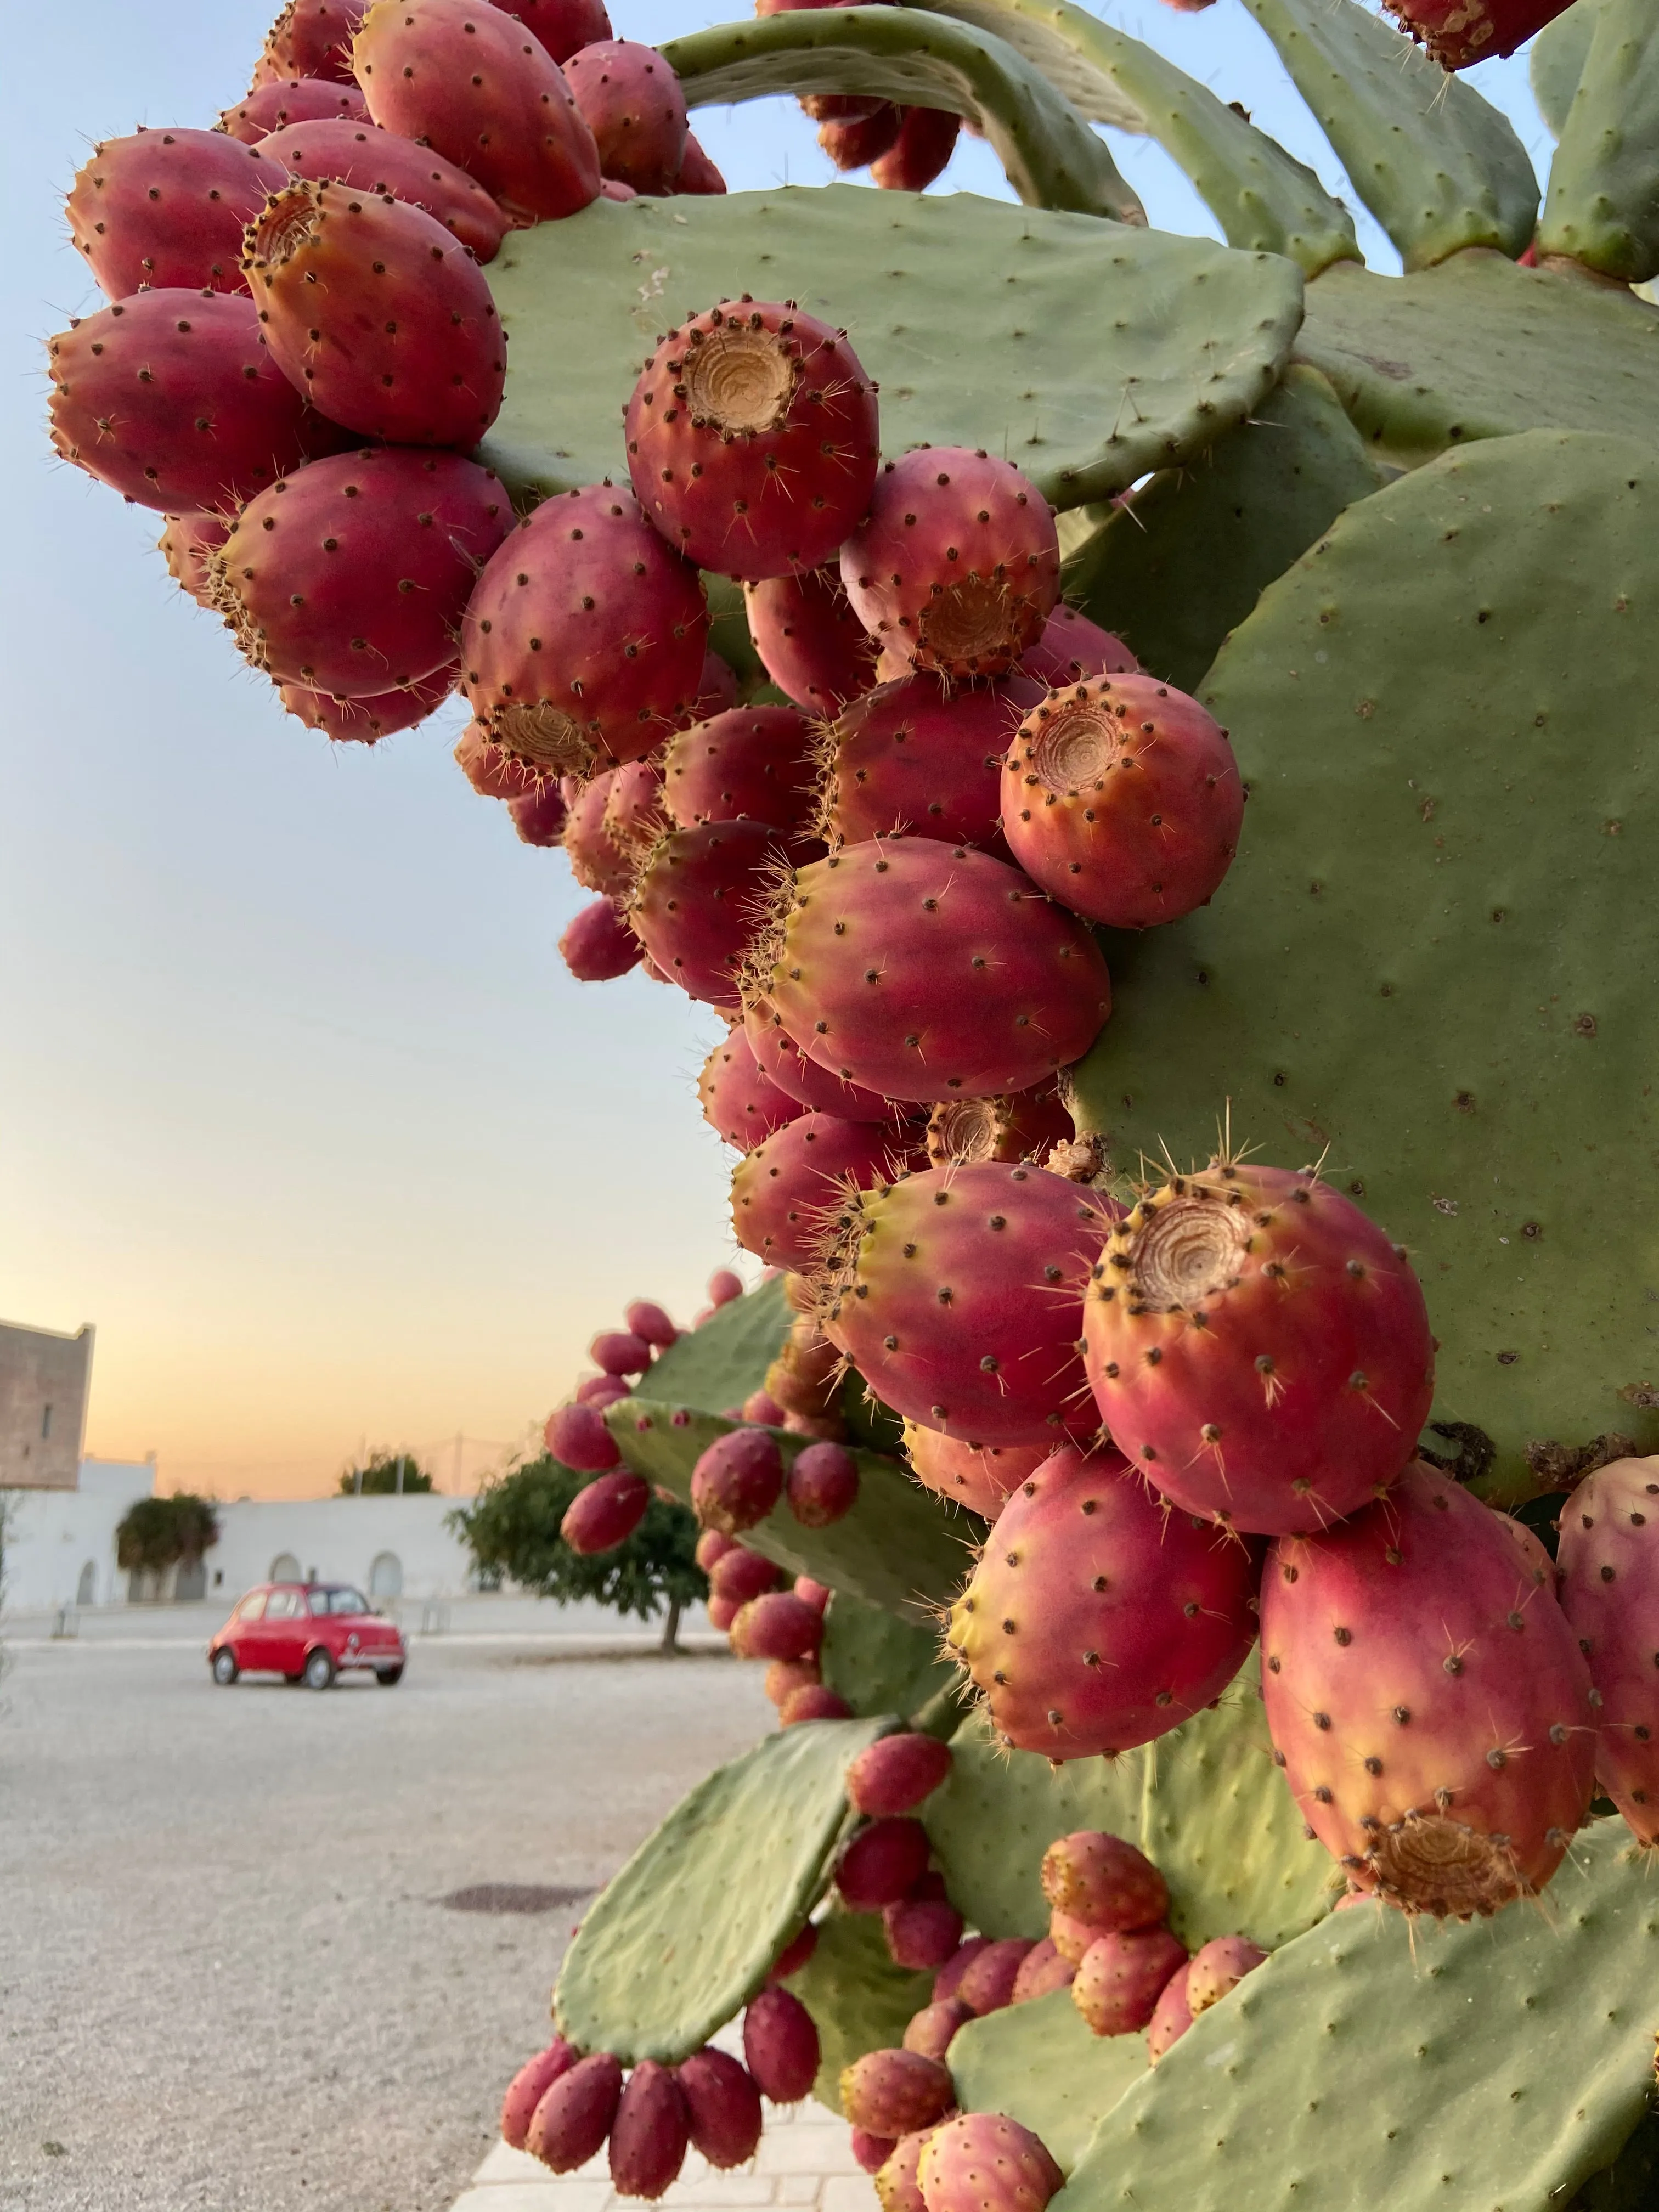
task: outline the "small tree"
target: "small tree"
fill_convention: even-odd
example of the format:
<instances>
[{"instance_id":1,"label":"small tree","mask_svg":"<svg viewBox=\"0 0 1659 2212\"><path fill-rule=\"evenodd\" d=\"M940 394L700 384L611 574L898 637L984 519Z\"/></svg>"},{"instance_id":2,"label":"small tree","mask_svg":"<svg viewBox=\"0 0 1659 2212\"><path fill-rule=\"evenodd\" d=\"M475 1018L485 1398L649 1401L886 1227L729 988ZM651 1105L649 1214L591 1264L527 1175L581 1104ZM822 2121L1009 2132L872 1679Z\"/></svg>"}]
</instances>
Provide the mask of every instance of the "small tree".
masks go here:
<instances>
[{"instance_id":1,"label":"small tree","mask_svg":"<svg viewBox=\"0 0 1659 2212\"><path fill-rule=\"evenodd\" d=\"M343 1494L357 1494L430 1493L434 1486L432 1474L422 1469L413 1455L378 1450L360 1467L354 1463L339 1475L339 1492Z\"/></svg>"},{"instance_id":2,"label":"small tree","mask_svg":"<svg viewBox=\"0 0 1659 2212\"><path fill-rule=\"evenodd\" d=\"M116 1531L118 1566L127 1573L149 1571L160 1577L173 1565L197 1563L218 1540L220 1530L214 1504L192 1492L138 1499L127 1510Z\"/></svg>"},{"instance_id":3,"label":"small tree","mask_svg":"<svg viewBox=\"0 0 1659 2212\"><path fill-rule=\"evenodd\" d=\"M620 1613L653 1620L666 1607L661 1647L665 1654L678 1650L678 1628L684 1606L707 1598L708 1582L694 1559L698 1525L689 1510L654 1496L633 1536L615 1550L596 1556L577 1555L560 1538L560 1524L573 1499L595 1476L577 1473L546 1455L489 1483L470 1509L456 1509L446 1519L473 1553L482 1580L506 1576L538 1595L563 1600L592 1598Z\"/></svg>"}]
</instances>

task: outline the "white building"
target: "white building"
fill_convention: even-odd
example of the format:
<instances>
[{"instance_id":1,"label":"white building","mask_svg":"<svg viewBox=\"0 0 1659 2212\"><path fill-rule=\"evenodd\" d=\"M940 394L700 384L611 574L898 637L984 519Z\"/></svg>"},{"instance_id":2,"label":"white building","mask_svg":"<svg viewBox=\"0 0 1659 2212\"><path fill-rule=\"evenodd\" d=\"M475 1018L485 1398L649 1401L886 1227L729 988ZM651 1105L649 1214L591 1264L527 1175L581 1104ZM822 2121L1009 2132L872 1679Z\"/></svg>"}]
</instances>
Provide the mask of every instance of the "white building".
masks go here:
<instances>
[{"instance_id":1,"label":"white building","mask_svg":"<svg viewBox=\"0 0 1659 2212\"><path fill-rule=\"evenodd\" d=\"M125 1601L127 1577L116 1568L115 1528L132 1504L153 1493L155 1462L126 1463L87 1459L80 1462L76 1488L10 1488L0 1491L0 1542L3 1547L0 1601L10 1610L46 1610L69 1605L88 1607Z\"/></svg>"}]
</instances>

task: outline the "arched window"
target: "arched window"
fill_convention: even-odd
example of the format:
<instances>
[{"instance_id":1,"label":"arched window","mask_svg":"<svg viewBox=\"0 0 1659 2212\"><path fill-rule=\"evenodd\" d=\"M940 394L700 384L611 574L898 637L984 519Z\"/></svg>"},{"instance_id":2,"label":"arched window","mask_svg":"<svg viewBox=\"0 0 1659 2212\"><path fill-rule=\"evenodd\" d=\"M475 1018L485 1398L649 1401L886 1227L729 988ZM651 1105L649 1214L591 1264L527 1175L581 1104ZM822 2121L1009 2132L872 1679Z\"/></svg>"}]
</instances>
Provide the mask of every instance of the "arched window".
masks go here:
<instances>
[{"instance_id":1,"label":"arched window","mask_svg":"<svg viewBox=\"0 0 1659 2212\"><path fill-rule=\"evenodd\" d=\"M402 1595L403 1576L400 1560L394 1553L382 1552L375 1556L371 1566L368 1593L374 1598L395 1598Z\"/></svg>"},{"instance_id":2,"label":"arched window","mask_svg":"<svg viewBox=\"0 0 1659 2212\"><path fill-rule=\"evenodd\" d=\"M198 1601L205 1596L207 1571L204 1559L181 1562L177 1569L174 1585L174 1598L177 1602Z\"/></svg>"},{"instance_id":3,"label":"arched window","mask_svg":"<svg viewBox=\"0 0 1659 2212\"><path fill-rule=\"evenodd\" d=\"M285 1551L276 1555L271 1563L267 1580L275 1583L297 1583L303 1579L299 1560L293 1553Z\"/></svg>"},{"instance_id":4,"label":"arched window","mask_svg":"<svg viewBox=\"0 0 1659 2212\"><path fill-rule=\"evenodd\" d=\"M78 1607L88 1607L95 1602L96 1570L94 1560L88 1560L83 1565L79 1576L76 1602Z\"/></svg>"}]
</instances>

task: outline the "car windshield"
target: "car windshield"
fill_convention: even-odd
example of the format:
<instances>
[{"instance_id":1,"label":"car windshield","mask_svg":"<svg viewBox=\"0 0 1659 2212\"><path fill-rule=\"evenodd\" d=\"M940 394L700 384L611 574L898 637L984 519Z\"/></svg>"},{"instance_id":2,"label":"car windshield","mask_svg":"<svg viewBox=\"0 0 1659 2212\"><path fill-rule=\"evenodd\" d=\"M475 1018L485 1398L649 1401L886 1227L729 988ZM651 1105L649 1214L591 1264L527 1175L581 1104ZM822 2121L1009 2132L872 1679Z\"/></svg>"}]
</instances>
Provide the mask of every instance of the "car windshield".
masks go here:
<instances>
[{"instance_id":1,"label":"car windshield","mask_svg":"<svg viewBox=\"0 0 1659 2212\"><path fill-rule=\"evenodd\" d=\"M244 1597L238 1608L238 1617L243 1621L253 1621L264 1617L266 1603L266 1594L262 1590L254 1592Z\"/></svg>"},{"instance_id":2,"label":"car windshield","mask_svg":"<svg viewBox=\"0 0 1659 2212\"><path fill-rule=\"evenodd\" d=\"M370 1610L361 1591L350 1587L313 1590L309 1595L313 1614L356 1615L365 1614Z\"/></svg>"}]
</instances>

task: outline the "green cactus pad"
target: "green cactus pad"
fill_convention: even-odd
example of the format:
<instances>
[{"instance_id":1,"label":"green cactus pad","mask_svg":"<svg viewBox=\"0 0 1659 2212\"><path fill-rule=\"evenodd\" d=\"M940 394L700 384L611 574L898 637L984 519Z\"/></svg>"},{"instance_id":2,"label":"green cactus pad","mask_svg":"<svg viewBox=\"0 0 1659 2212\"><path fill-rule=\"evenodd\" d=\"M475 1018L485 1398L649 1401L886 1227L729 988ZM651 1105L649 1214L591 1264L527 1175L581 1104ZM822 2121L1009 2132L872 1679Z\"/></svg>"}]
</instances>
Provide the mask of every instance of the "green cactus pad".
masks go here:
<instances>
[{"instance_id":1,"label":"green cactus pad","mask_svg":"<svg viewBox=\"0 0 1659 2212\"><path fill-rule=\"evenodd\" d=\"M1152 137L1191 181L1234 247L1283 253L1312 276L1338 259L1360 259L1351 217L1308 168L1210 91L1157 52L1066 0L936 0L933 13L989 31L1025 55L1082 115Z\"/></svg>"},{"instance_id":2,"label":"green cactus pad","mask_svg":"<svg viewBox=\"0 0 1659 2212\"><path fill-rule=\"evenodd\" d=\"M1596 429L1659 441L1654 394L1659 387L1659 313L1626 294L1583 277L1515 266L1492 252L1469 252L1433 270L1396 280L1348 266L1332 269L1308 289L1308 313L1295 352L1327 375L1360 432L1380 457L1413 467L1454 445L1541 428Z\"/></svg>"},{"instance_id":3,"label":"green cactus pad","mask_svg":"<svg viewBox=\"0 0 1659 2212\"><path fill-rule=\"evenodd\" d=\"M646 2057L674 2063L706 2042L761 1987L777 1953L801 1925L826 1884L831 1856L848 1816L842 1779L848 1762L895 1725L890 1719L805 1723L776 1735L707 1778L677 1808L600 1893L565 1954L554 1996L555 2019L560 2032L586 2051L610 2051L629 2065Z\"/></svg>"},{"instance_id":4,"label":"green cactus pad","mask_svg":"<svg viewBox=\"0 0 1659 2212\"><path fill-rule=\"evenodd\" d=\"M858 1714L896 1713L914 1716L960 1676L954 1661L940 1658L938 1628L915 1625L838 1591L827 1611L820 1663L823 1681L848 1701Z\"/></svg>"},{"instance_id":5,"label":"green cactus pad","mask_svg":"<svg viewBox=\"0 0 1659 2212\"><path fill-rule=\"evenodd\" d=\"M1595 2175L1573 2197L1566 2212L1651 2212L1659 2200L1659 2113L1650 2112L1620 2150L1613 2164Z\"/></svg>"},{"instance_id":6,"label":"green cactus pad","mask_svg":"<svg viewBox=\"0 0 1659 2212\"><path fill-rule=\"evenodd\" d=\"M921 197L839 186L619 204L601 200L568 220L510 234L488 274L513 349L505 406L481 453L520 498L626 473L619 412L655 339L677 317L738 293L797 299L805 310L848 328L864 366L880 382L884 447L892 454L921 442L979 446L1015 462L1060 507L1110 496L1150 470L1179 462L1247 415L1276 383L1301 318L1301 277L1285 259L960 194Z\"/></svg>"},{"instance_id":7,"label":"green cactus pad","mask_svg":"<svg viewBox=\"0 0 1659 2212\"><path fill-rule=\"evenodd\" d=\"M700 1328L685 1333L653 1364L642 1382L653 1399L714 1414L741 1402L763 1385L766 1371L781 1350L794 1317L785 1299L783 1279L776 1278L718 1309Z\"/></svg>"},{"instance_id":8,"label":"green cactus pad","mask_svg":"<svg viewBox=\"0 0 1659 2212\"><path fill-rule=\"evenodd\" d=\"M1146 2072L1149 2063L1145 2033L1097 2037L1086 2025L1066 1989L966 2023L951 2041L947 2058L962 2110L1004 2112L1038 2136L1065 2173L1069 2174L1084 2154L1099 2119Z\"/></svg>"},{"instance_id":9,"label":"green cactus pad","mask_svg":"<svg viewBox=\"0 0 1659 2212\"><path fill-rule=\"evenodd\" d=\"M1297 559L1347 505L1379 487L1380 474L1328 381L1315 370L1293 363L1280 386L1253 414L1186 468L1162 472L1071 553L1065 572L1066 598L1127 642L1151 672L1189 691L1196 686L1230 629L1249 615L1261 589Z\"/></svg>"},{"instance_id":10,"label":"green cactus pad","mask_svg":"<svg viewBox=\"0 0 1659 2212\"><path fill-rule=\"evenodd\" d=\"M1659 836L1659 752L1649 743L1652 636L1659 615L1659 453L1624 439L1540 431L1454 453L1350 508L1228 641L1200 695L1231 730L1250 796L1237 863L1210 907L1171 927L1114 941L1115 1017L1077 1077L1078 1113L1116 1159L1206 1158L1228 1100L1232 1138L1286 1165L1314 1159L1413 1254L1440 1345L1434 1419L1472 1425L1494 1445L1489 1495L1530 1495L1528 1447L1626 1432L1659 1449L1659 1372L1650 1289L1659 1279L1650 1188L1659 1130L1659 1040L1651 1017L1659 946L1650 857Z\"/></svg>"},{"instance_id":11,"label":"green cactus pad","mask_svg":"<svg viewBox=\"0 0 1659 2212\"><path fill-rule=\"evenodd\" d=\"M1577 91L1560 132L1537 241L1540 255L1565 255L1622 283L1640 283L1659 272L1659 15L1651 0L1607 0L1597 16Z\"/></svg>"},{"instance_id":12,"label":"green cactus pad","mask_svg":"<svg viewBox=\"0 0 1659 2212\"><path fill-rule=\"evenodd\" d=\"M921 1628L957 1593L969 1570L960 1524L895 1461L859 1450L860 1495L851 1511L828 1528L807 1528L796 1521L783 1499L764 1522L744 1533L742 1541L795 1576L805 1574ZM708 1413L640 1395L607 1409L606 1419L629 1465L689 1503L695 1461L732 1424ZM811 1440L777 1432L787 1465Z\"/></svg>"},{"instance_id":13,"label":"green cactus pad","mask_svg":"<svg viewBox=\"0 0 1659 2212\"><path fill-rule=\"evenodd\" d=\"M1575 0L1575 3L1543 28L1534 40L1528 54L1528 76L1536 102L1552 133L1559 139L1582 76L1596 24L1607 0Z\"/></svg>"},{"instance_id":14,"label":"green cactus pad","mask_svg":"<svg viewBox=\"0 0 1659 2212\"><path fill-rule=\"evenodd\" d=\"M1626 1859L1628 1832L1614 1820L1582 1837L1539 1911L1511 1907L1490 1922L1414 1927L1378 1905L1341 1911L1277 1954L1210 2011L1106 2114L1060 2203L1065 2212L1231 2212L1239 2206L1305 2206L1308 2212L1555 2212L1572 2191L1611 2162L1643 2118L1653 2086L1653 2043L1659 1975L1659 1896L1647 1871Z\"/></svg>"},{"instance_id":15,"label":"green cactus pad","mask_svg":"<svg viewBox=\"0 0 1659 2212\"><path fill-rule=\"evenodd\" d=\"M905 7L874 6L791 12L700 32L669 43L663 53L680 78L689 106L726 105L781 93L860 94L955 111L982 132L1000 161L1018 198L1027 204L1145 224L1142 204L1117 170L1105 145L1030 63L997 36Z\"/></svg>"},{"instance_id":16,"label":"green cactus pad","mask_svg":"<svg viewBox=\"0 0 1659 2212\"><path fill-rule=\"evenodd\" d=\"M1447 74L1411 40L1356 0L1246 0L1342 161L1355 191L1396 246L1407 270L1425 268L1467 246L1489 246L1513 258L1531 241L1539 202L1538 185L1524 148L1508 119L1462 79Z\"/></svg>"},{"instance_id":17,"label":"green cactus pad","mask_svg":"<svg viewBox=\"0 0 1659 2212\"><path fill-rule=\"evenodd\" d=\"M880 1914L854 1913L833 1905L818 1921L818 1941L811 1960L784 1984L811 2012L820 2037L821 2062L813 2094L839 2118L842 2112L838 2081L842 2069L871 2051L896 2047L911 2017L930 2001L933 1974L911 1972L895 1966L888 1951Z\"/></svg>"}]
</instances>

